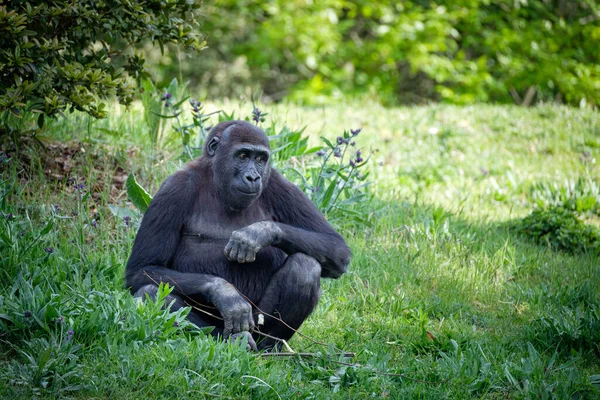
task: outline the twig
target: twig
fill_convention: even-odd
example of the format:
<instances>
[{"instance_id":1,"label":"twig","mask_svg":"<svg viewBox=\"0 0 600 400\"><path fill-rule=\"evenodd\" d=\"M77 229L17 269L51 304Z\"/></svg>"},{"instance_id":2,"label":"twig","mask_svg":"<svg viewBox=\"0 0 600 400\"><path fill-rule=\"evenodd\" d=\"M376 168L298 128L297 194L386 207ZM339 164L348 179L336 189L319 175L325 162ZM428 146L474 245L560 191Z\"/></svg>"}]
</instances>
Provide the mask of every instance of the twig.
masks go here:
<instances>
[{"instance_id":1,"label":"twig","mask_svg":"<svg viewBox=\"0 0 600 400\"><path fill-rule=\"evenodd\" d=\"M417 379L401 373L389 373L381 371L373 367L363 365L356 363L349 363L337 360L329 359L329 361L338 364L358 368L366 368L378 375L393 377L398 377L416 382L433 385L439 385L449 381L451 378L436 382ZM292 350L284 339L279 338L265 333L255 329L254 333L282 342L290 352L284 353L261 353L258 357L288 357L295 356L315 358L320 356L315 353L297 353ZM253 306L260 312L280 322L296 333L318 345L326 346L328 345L315 340L293 328L280 318L265 312L261 309L242 293L232 284L227 282L234 288ZM224 319L213 314L194 306L189 305L194 309L222 321ZM342 355L345 357L355 357L355 353L347 352L343 352L335 355L339 356ZM157 284L157 282L144 271L147 277ZM188 299L198 303L193 299L189 298L189 296L183 295ZM173 281L176 287L178 285Z\"/></svg>"},{"instance_id":2,"label":"twig","mask_svg":"<svg viewBox=\"0 0 600 400\"><path fill-rule=\"evenodd\" d=\"M297 356L311 358L316 358L321 357L321 354L315 353L299 352L301 353L291 352L279 352L275 353L262 353L257 356L265 358L272 357L288 357ZM355 353L349 352L345 352L341 353L337 353L335 356L341 356L351 358L355 357Z\"/></svg>"}]
</instances>

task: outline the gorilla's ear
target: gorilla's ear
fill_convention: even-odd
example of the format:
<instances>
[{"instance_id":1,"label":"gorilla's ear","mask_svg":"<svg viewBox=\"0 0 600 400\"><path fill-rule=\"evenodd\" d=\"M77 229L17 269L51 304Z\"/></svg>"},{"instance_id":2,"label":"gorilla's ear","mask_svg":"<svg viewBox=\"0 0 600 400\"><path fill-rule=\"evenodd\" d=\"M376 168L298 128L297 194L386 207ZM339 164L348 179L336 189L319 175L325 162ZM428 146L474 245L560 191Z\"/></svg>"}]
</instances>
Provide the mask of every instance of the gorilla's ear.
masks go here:
<instances>
[{"instance_id":1,"label":"gorilla's ear","mask_svg":"<svg viewBox=\"0 0 600 400\"><path fill-rule=\"evenodd\" d=\"M209 156L212 157L214 156L217 149L219 145L220 139L217 137L213 137L207 146L207 151Z\"/></svg>"}]
</instances>

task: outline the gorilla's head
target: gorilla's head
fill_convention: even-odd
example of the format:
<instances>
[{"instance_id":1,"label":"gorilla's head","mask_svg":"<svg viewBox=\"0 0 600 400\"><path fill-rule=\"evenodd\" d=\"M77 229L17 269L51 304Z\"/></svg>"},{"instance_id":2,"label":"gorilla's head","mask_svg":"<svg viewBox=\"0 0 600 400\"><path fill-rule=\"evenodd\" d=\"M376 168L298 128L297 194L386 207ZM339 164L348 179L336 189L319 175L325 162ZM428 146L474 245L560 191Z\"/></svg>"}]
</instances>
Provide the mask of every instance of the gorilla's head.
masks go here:
<instances>
[{"instance_id":1,"label":"gorilla's head","mask_svg":"<svg viewBox=\"0 0 600 400\"><path fill-rule=\"evenodd\" d=\"M270 148L268 139L265 133L259 128L246 121L229 121L220 123L211 129L204 150L204 156L212 159L212 169L214 182L218 193L224 203L232 210L240 211L249 207L260 195L266 186L270 175Z\"/></svg>"}]
</instances>

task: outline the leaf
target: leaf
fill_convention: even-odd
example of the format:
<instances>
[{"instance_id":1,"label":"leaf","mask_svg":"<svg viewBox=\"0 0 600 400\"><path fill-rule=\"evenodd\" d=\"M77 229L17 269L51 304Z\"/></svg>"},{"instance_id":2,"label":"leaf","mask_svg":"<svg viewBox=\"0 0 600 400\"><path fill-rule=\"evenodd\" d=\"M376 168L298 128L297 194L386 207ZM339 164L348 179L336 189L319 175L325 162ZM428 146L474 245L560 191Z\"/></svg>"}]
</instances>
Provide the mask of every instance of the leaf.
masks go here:
<instances>
[{"instance_id":1,"label":"leaf","mask_svg":"<svg viewBox=\"0 0 600 400\"><path fill-rule=\"evenodd\" d=\"M326 138L321 136L321 138L326 144L326 145L332 149L335 149L335 146Z\"/></svg>"},{"instance_id":2,"label":"leaf","mask_svg":"<svg viewBox=\"0 0 600 400\"><path fill-rule=\"evenodd\" d=\"M181 113L182 112L177 112L172 115L166 115L158 113L154 111L150 110L151 113L162 118L168 119L171 118L177 118Z\"/></svg>"},{"instance_id":3,"label":"leaf","mask_svg":"<svg viewBox=\"0 0 600 400\"><path fill-rule=\"evenodd\" d=\"M110 204L108 205L109 209L114 216L118 218L128 217L132 218L136 217L136 212L133 210L127 207L122 207Z\"/></svg>"},{"instance_id":4,"label":"leaf","mask_svg":"<svg viewBox=\"0 0 600 400\"><path fill-rule=\"evenodd\" d=\"M173 105L174 110L175 109L177 108L182 104L188 99L189 99L190 96L187 96L185 97L177 103Z\"/></svg>"},{"instance_id":5,"label":"leaf","mask_svg":"<svg viewBox=\"0 0 600 400\"><path fill-rule=\"evenodd\" d=\"M323 197L323 199L321 203L324 208L326 209L333 195L337 182L336 180L333 180L329 185Z\"/></svg>"},{"instance_id":6,"label":"leaf","mask_svg":"<svg viewBox=\"0 0 600 400\"><path fill-rule=\"evenodd\" d=\"M51 220L50 220L43 229L40 233L41 236L43 236L49 233L54 225L54 222Z\"/></svg>"},{"instance_id":7,"label":"leaf","mask_svg":"<svg viewBox=\"0 0 600 400\"><path fill-rule=\"evenodd\" d=\"M139 185L135 178L134 174L129 174L126 183L127 193L129 198L136 208L138 208L142 213L146 212L151 201L152 197L143 187Z\"/></svg>"}]
</instances>

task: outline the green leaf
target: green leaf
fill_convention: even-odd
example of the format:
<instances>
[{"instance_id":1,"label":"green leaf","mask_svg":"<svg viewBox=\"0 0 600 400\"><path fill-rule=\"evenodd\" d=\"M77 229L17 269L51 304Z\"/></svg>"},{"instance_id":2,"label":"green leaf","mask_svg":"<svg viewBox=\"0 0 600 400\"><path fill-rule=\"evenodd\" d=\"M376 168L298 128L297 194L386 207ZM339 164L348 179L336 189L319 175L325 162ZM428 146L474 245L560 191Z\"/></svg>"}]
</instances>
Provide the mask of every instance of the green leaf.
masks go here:
<instances>
[{"instance_id":1,"label":"green leaf","mask_svg":"<svg viewBox=\"0 0 600 400\"><path fill-rule=\"evenodd\" d=\"M54 225L54 221L52 220L50 220L43 229L40 233L41 236L48 234L51 230Z\"/></svg>"},{"instance_id":2,"label":"green leaf","mask_svg":"<svg viewBox=\"0 0 600 400\"><path fill-rule=\"evenodd\" d=\"M173 105L173 108L177 108L182 104L188 99L189 99L190 96L187 96L185 97L177 103Z\"/></svg>"},{"instance_id":3,"label":"green leaf","mask_svg":"<svg viewBox=\"0 0 600 400\"><path fill-rule=\"evenodd\" d=\"M322 206L326 209L334 193L337 182L336 180L333 180L329 185L324 195L322 202Z\"/></svg>"},{"instance_id":4,"label":"green leaf","mask_svg":"<svg viewBox=\"0 0 600 400\"><path fill-rule=\"evenodd\" d=\"M126 184L127 193L129 198L136 208L138 208L142 213L146 212L151 201L152 197L143 187L139 185L135 178L134 174L129 174L127 179Z\"/></svg>"},{"instance_id":5,"label":"green leaf","mask_svg":"<svg viewBox=\"0 0 600 400\"><path fill-rule=\"evenodd\" d=\"M321 136L321 138L327 145L329 147L332 149L336 148L335 147L329 140L324 137Z\"/></svg>"}]
</instances>

